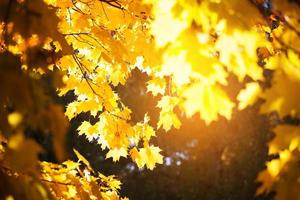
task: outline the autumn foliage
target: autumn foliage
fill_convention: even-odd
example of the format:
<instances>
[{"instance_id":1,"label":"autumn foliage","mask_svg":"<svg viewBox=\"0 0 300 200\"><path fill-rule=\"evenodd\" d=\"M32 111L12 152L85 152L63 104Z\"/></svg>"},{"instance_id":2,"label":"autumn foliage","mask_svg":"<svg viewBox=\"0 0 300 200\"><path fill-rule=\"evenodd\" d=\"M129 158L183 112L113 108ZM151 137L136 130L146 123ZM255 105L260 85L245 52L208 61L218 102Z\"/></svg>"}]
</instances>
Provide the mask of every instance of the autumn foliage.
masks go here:
<instances>
[{"instance_id":1,"label":"autumn foliage","mask_svg":"<svg viewBox=\"0 0 300 200\"><path fill-rule=\"evenodd\" d=\"M65 148L65 136L70 121L82 113L88 113L93 120L83 120L77 130L79 135L83 135L91 142L96 142L101 150L107 151L106 158L117 162L122 157L130 159L140 168L154 169L157 164L163 164L163 152L153 141L159 128L167 132L172 128L179 129L182 124L180 116L192 117L198 115L208 125L222 117L230 121L233 112L237 112L260 102L260 113L277 118L273 131L275 135L268 145L269 153L275 157L266 163L266 169L259 174L257 179L261 184L257 191L257 195L276 191L276 200L299 199L300 157L300 7L299 1L277 0L202 0L181 1L177 0L0 0L0 197L5 199L127 199L118 192L121 184L113 175L106 176L94 170L88 161L74 148L78 162L68 160ZM137 122L132 121L133 112L122 101L116 88L121 85L125 85L134 70L138 70L148 75L147 92L158 99L159 118L155 126L150 125L150 116L145 112L143 121ZM27 133L34 131L52 138L53 146L58 162L57 164L39 160L38 156L44 149ZM71 93L75 99L64 107L58 103L57 96L65 96ZM230 81L231 76L235 77L240 85L238 95L232 95L228 92L233 85Z\"/></svg>"}]
</instances>

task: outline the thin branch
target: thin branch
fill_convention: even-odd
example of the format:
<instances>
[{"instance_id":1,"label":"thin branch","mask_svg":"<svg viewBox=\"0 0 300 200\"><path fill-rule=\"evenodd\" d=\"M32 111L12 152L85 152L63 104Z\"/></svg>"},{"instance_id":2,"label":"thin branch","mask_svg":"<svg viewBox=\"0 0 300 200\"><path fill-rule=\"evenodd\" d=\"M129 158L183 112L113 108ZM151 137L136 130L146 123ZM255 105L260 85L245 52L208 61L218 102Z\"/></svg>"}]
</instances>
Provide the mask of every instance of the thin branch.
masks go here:
<instances>
[{"instance_id":1,"label":"thin branch","mask_svg":"<svg viewBox=\"0 0 300 200\"><path fill-rule=\"evenodd\" d=\"M95 48L95 46L89 41L81 37L83 36L79 35L72 35L75 39L82 43L88 44L89 45L93 48Z\"/></svg>"},{"instance_id":2,"label":"thin branch","mask_svg":"<svg viewBox=\"0 0 300 200\"><path fill-rule=\"evenodd\" d=\"M105 15L107 20L109 20L109 19L103 5L102 1L100 1L102 9L104 13L104 15Z\"/></svg>"},{"instance_id":3,"label":"thin branch","mask_svg":"<svg viewBox=\"0 0 300 200\"><path fill-rule=\"evenodd\" d=\"M124 10L124 7L120 4L118 0L100 0L100 1L109 5L118 9L123 10Z\"/></svg>"},{"instance_id":4,"label":"thin branch","mask_svg":"<svg viewBox=\"0 0 300 200\"><path fill-rule=\"evenodd\" d=\"M110 112L111 111L105 110L107 113L113 116L122 120L126 121L128 120L120 116Z\"/></svg>"},{"instance_id":5,"label":"thin branch","mask_svg":"<svg viewBox=\"0 0 300 200\"><path fill-rule=\"evenodd\" d=\"M89 15L89 14L82 11L76 4L77 2L73 0L72 1L72 3L74 7L72 9L75 11L80 13L84 15Z\"/></svg>"},{"instance_id":6,"label":"thin branch","mask_svg":"<svg viewBox=\"0 0 300 200\"><path fill-rule=\"evenodd\" d=\"M95 41L98 45L108 52L109 52L109 51L104 45L99 42L99 40L98 40L89 33L85 32L79 32L75 33L66 33L62 35L67 36L75 36L73 37L78 36L84 35L90 38ZM83 41L84 39L81 37L83 40L81 41L79 40L77 41L84 42L90 45L93 46L93 44L89 43L86 42L88 41Z\"/></svg>"},{"instance_id":7,"label":"thin branch","mask_svg":"<svg viewBox=\"0 0 300 200\"><path fill-rule=\"evenodd\" d=\"M76 56L72 55L72 56L79 68L83 76L83 77L94 94L100 97L101 97L94 89L91 85L87 77L86 76L86 72L84 72L83 68L82 70L82 65Z\"/></svg>"},{"instance_id":8,"label":"thin branch","mask_svg":"<svg viewBox=\"0 0 300 200\"><path fill-rule=\"evenodd\" d=\"M68 8L69 22L69 26L72 27L72 19L70 9Z\"/></svg>"},{"instance_id":9,"label":"thin branch","mask_svg":"<svg viewBox=\"0 0 300 200\"><path fill-rule=\"evenodd\" d=\"M78 59L75 55L72 55L72 56L79 68L83 76L83 77L92 91L95 95L102 99L102 102L104 102L103 96L102 98L94 89L91 84L89 80L86 76L86 72L82 69L82 65ZM124 118L111 112L107 110L104 111L115 117L121 119L125 121L126 121L128 120Z\"/></svg>"}]
</instances>

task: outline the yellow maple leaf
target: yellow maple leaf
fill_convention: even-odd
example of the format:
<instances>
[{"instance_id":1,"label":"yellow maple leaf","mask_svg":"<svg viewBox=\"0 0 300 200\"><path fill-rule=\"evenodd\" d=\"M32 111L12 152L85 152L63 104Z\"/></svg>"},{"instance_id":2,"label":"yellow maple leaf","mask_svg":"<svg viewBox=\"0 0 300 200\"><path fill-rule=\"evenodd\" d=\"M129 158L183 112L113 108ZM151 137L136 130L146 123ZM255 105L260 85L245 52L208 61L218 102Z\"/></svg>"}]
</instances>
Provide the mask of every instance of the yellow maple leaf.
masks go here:
<instances>
[{"instance_id":1,"label":"yellow maple leaf","mask_svg":"<svg viewBox=\"0 0 300 200\"><path fill-rule=\"evenodd\" d=\"M145 164L145 158L142 158L137 148L135 147L131 149L130 152L130 156L132 160L136 163L139 168L142 168Z\"/></svg>"},{"instance_id":2,"label":"yellow maple leaf","mask_svg":"<svg viewBox=\"0 0 300 200\"><path fill-rule=\"evenodd\" d=\"M267 169L262 171L258 174L257 181L262 182L262 185L257 189L256 194L256 195L260 195L264 193L268 193L272 190L274 182L277 180L271 176Z\"/></svg>"},{"instance_id":3,"label":"yellow maple leaf","mask_svg":"<svg viewBox=\"0 0 300 200\"><path fill-rule=\"evenodd\" d=\"M140 152L141 156L146 158L146 162L145 162L148 169L153 170L156 164L156 163L161 164L163 163L163 156L160 154L161 150L159 147L156 147L152 145L148 146L144 146L146 147L140 149Z\"/></svg>"},{"instance_id":4,"label":"yellow maple leaf","mask_svg":"<svg viewBox=\"0 0 300 200\"><path fill-rule=\"evenodd\" d=\"M288 150L284 150L279 153L279 159L274 159L268 162L267 163L267 169L271 176L274 177L278 176L285 165L291 158L291 152Z\"/></svg>"},{"instance_id":5,"label":"yellow maple leaf","mask_svg":"<svg viewBox=\"0 0 300 200\"><path fill-rule=\"evenodd\" d=\"M192 67L190 63L186 60L186 53L185 51L181 51L179 52L170 50L170 51L165 52L163 56L163 63L160 72L161 75L168 76L172 77L172 81L173 85L180 86L187 84L190 82L190 76L192 71Z\"/></svg>"},{"instance_id":6,"label":"yellow maple leaf","mask_svg":"<svg viewBox=\"0 0 300 200\"><path fill-rule=\"evenodd\" d=\"M152 145L149 146L149 145L147 141L144 141L144 147L139 149L138 151L136 147L130 150L130 155L133 161L137 164L139 168L141 168L145 165L146 165L148 169L153 170L156 164L162 164L163 162L163 156L160 154L161 150L161 149Z\"/></svg>"},{"instance_id":7,"label":"yellow maple leaf","mask_svg":"<svg viewBox=\"0 0 300 200\"><path fill-rule=\"evenodd\" d=\"M83 121L79 127L76 129L80 132L77 133L80 135L85 135L88 140L91 141L96 138L98 138L99 130L98 123L97 123L93 125L89 124L91 123L87 121Z\"/></svg>"},{"instance_id":8,"label":"yellow maple leaf","mask_svg":"<svg viewBox=\"0 0 300 200\"><path fill-rule=\"evenodd\" d=\"M296 149L300 149L300 128L299 126L285 125L278 125L277 127L273 129L275 136L269 143L269 154L275 154L279 153L284 150L287 149L291 151L292 151Z\"/></svg>"},{"instance_id":9,"label":"yellow maple leaf","mask_svg":"<svg viewBox=\"0 0 300 200\"><path fill-rule=\"evenodd\" d=\"M229 66L228 70L232 71L238 78L241 82L245 77L246 75L250 76L254 80L263 80L263 72L262 68L257 65L257 57L256 52L257 46L263 45L263 40L258 33L254 32L244 31L234 31L233 34L224 34L219 38L217 42L216 47L220 52L220 60L224 65Z\"/></svg>"},{"instance_id":10,"label":"yellow maple leaf","mask_svg":"<svg viewBox=\"0 0 300 200\"><path fill-rule=\"evenodd\" d=\"M158 100L157 107L161 109L161 111L166 112L171 111L178 105L179 101L178 97L167 96L163 96L159 102Z\"/></svg>"},{"instance_id":11,"label":"yellow maple leaf","mask_svg":"<svg viewBox=\"0 0 300 200\"><path fill-rule=\"evenodd\" d=\"M223 90L217 85L207 85L200 82L194 84L187 88L183 92L183 97L185 97L185 101L183 103L183 107L188 118L197 112L199 112L202 119L208 124L214 120L216 120L219 114L225 118L230 119L232 111L234 104Z\"/></svg>"},{"instance_id":12,"label":"yellow maple leaf","mask_svg":"<svg viewBox=\"0 0 300 200\"><path fill-rule=\"evenodd\" d=\"M124 157L126 158L128 153L126 148L112 148L114 149L110 149L108 153L106 155L106 159L111 158L112 158L115 163L117 161L121 158L119 157Z\"/></svg>"},{"instance_id":13,"label":"yellow maple leaf","mask_svg":"<svg viewBox=\"0 0 300 200\"><path fill-rule=\"evenodd\" d=\"M166 83L165 79L161 78L154 77L156 78L153 78L149 81L147 83L147 92L151 92L154 96L158 96L156 95L161 94L163 95L165 93L166 87Z\"/></svg>"},{"instance_id":14,"label":"yellow maple leaf","mask_svg":"<svg viewBox=\"0 0 300 200\"><path fill-rule=\"evenodd\" d=\"M173 111L174 107L178 105L179 101L178 97L164 96L163 96L157 105L161 110L160 112L158 124L157 123L158 128L163 127L167 132L173 125L175 128L179 128L181 125L181 123L179 119L175 113Z\"/></svg>"},{"instance_id":15,"label":"yellow maple leaf","mask_svg":"<svg viewBox=\"0 0 300 200\"><path fill-rule=\"evenodd\" d=\"M172 11L173 7L177 4L175 0L171 0L166 2L158 1L145 0L146 3L152 3L155 7L153 10L155 18L155 20L153 21L151 30L153 34L156 38L156 43L157 47L162 47L168 43L173 42L176 38L188 25L188 21L176 18ZM168 33L172 33L171 35Z\"/></svg>"},{"instance_id":16,"label":"yellow maple leaf","mask_svg":"<svg viewBox=\"0 0 300 200\"><path fill-rule=\"evenodd\" d=\"M169 112L161 112L159 118L158 125L157 123L158 128L163 127L166 131L170 130L173 125L176 129L180 128L181 124L180 120L179 119L176 114L172 111L167 111Z\"/></svg>"},{"instance_id":17,"label":"yellow maple leaf","mask_svg":"<svg viewBox=\"0 0 300 200\"><path fill-rule=\"evenodd\" d=\"M266 101L261 107L261 113L270 113L276 110L281 118L285 116L292 115L290 116L296 117L300 116L300 103L299 105L300 97L300 91L299 89L300 85L300 81L295 81L297 80L292 79L288 76L281 70L276 70L276 71L272 80L272 84L271 88L267 89L261 96Z\"/></svg>"},{"instance_id":18,"label":"yellow maple leaf","mask_svg":"<svg viewBox=\"0 0 300 200\"><path fill-rule=\"evenodd\" d=\"M258 98L262 91L261 88L257 82L253 82L251 83L247 83L245 89L244 89L240 91L237 97L237 99L239 102L238 109L241 110L245 108L254 104Z\"/></svg>"},{"instance_id":19,"label":"yellow maple leaf","mask_svg":"<svg viewBox=\"0 0 300 200\"><path fill-rule=\"evenodd\" d=\"M65 167L66 166L67 169L72 170L77 169L81 164L80 163L69 160L65 161L62 163Z\"/></svg>"},{"instance_id":20,"label":"yellow maple leaf","mask_svg":"<svg viewBox=\"0 0 300 200\"><path fill-rule=\"evenodd\" d=\"M135 133L133 139L136 144L141 138L145 139L149 141L151 137L156 136L155 132L153 128L153 127L148 124L149 120L150 120L148 115L146 114L145 113L144 120L145 121L137 123L133 128Z\"/></svg>"}]
</instances>

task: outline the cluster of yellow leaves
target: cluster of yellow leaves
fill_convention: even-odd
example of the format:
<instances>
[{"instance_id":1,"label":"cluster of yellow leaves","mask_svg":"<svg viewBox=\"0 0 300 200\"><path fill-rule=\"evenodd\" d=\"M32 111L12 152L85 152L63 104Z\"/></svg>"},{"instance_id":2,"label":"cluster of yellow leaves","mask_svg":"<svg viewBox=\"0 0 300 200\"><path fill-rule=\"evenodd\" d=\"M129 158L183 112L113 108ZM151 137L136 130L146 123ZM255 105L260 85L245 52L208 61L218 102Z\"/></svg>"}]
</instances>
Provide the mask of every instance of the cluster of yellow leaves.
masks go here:
<instances>
[{"instance_id":1,"label":"cluster of yellow leaves","mask_svg":"<svg viewBox=\"0 0 300 200\"><path fill-rule=\"evenodd\" d=\"M124 200L128 198L119 198L118 191L120 188L121 183L113 176L104 176L103 174L94 172L89 163L78 151L74 150L78 158L83 164L76 162L68 160L59 165L47 162L42 162L41 165L42 171L41 175L41 179L47 187L51 194L58 199L88 199L119 200Z\"/></svg>"},{"instance_id":2,"label":"cluster of yellow leaves","mask_svg":"<svg viewBox=\"0 0 300 200\"><path fill-rule=\"evenodd\" d=\"M230 98L223 88L223 86L228 86L227 79L229 73L235 74L240 82L244 81L245 77L249 77L254 81L263 81L263 69L258 65L257 48L261 46L265 46L269 45L262 31L254 25L260 23L262 27L267 25L259 11L250 1L178 1L174 0L168 1L145 0L144 3L152 5L152 13L154 17L154 21L150 24L151 32L154 36L156 44L156 50L162 52L161 61L157 66L152 66L152 70L148 73L153 78L148 83L147 89L155 95L159 94L163 96L159 107L161 108L160 119L158 127L163 126L164 130L169 130L172 125L177 128L180 126L180 122L173 110L176 106L190 117L199 111L202 119L208 124L217 119L219 115L224 117L230 119L232 111L235 106L234 100ZM246 90L237 97L240 109L253 104L258 97L261 90L258 84L254 82L252 85L247 86ZM168 106L162 104L168 97L163 95L170 95L169 93L177 99L175 104L169 104L173 107L167 111ZM242 8L248 11L241 14ZM165 87L167 77L170 80ZM169 92L165 89L169 87Z\"/></svg>"},{"instance_id":3,"label":"cluster of yellow leaves","mask_svg":"<svg viewBox=\"0 0 300 200\"><path fill-rule=\"evenodd\" d=\"M65 55L56 62L56 66L65 74L63 78L64 86L59 89L59 95L64 95L68 92L72 91L76 96L76 100L68 104L65 114L70 120L84 112L88 112L93 116L97 118L97 122L92 124L88 121L83 121L78 128L78 134L86 136L89 141L97 141L103 150L108 149L106 157L117 161L122 157L127 157L129 150L136 146L142 153L145 147L141 148L138 145L140 140L148 144L152 136L155 136L155 131L148 123L147 115L143 123L131 124L131 110L122 103L118 95L113 89L120 84L124 84L130 74L131 70L137 67L143 68L137 56L145 55L155 47L151 35L147 33L150 17L147 15L149 8L139 2L131 1L61 1L45 0L49 5L54 6L57 10L57 15L61 20L59 24L59 30L65 37L68 43L73 49L72 55ZM153 169L155 163L153 163L152 154L158 154L155 148L147 148L148 153L143 155L143 162L145 161L147 167ZM163 86L156 81L152 83L160 85L153 87L152 92L157 93L157 88ZM143 60L143 64L150 64L151 59L148 55L147 60ZM162 163L161 157L156 162ZM159 89L158 93L162 93L163 89Z\"/></svg>"},{"instance_id":4,"label":"cluster of yellow leaves","mask_svg":"<svg viewBox=\"0 0 300 200\"><path fill-rule=\"evenodd\" d=\"M54 103L50 93L55 87L63 87L62 78L65 74L64 82L71 80L76 81L76 76L70 76L70 72L76 74L76 69L70 65L79 60L73 60L82 54L73 52L75 45L58 30L58 24L61 20L57 14L57 10L51 7L41 0L25 0L15 1L5 0L0 2L0 76L1 80L0 87L1 91L0 96L0 176L1 184L6 186L1 190L0 199L5 198L6 193L11 193L10 199L47 199L51 198L64 199L121 199L117 191L120 187L120 182L112 176L106 177L101 174L96 174L83 156L78 156L85 166L71 161L65 161L62 165L43 162L40 166L38 156L43 148L25 134L26 130L41 132L51 137L57 158L61 161L66 158L65 135L68 125L62 106ZM106 101L102 105L111 112L116 105L117 98L108 84L112 83L115 87L119 83L124 83L124 74L120 72L125 68L119 65L116 69L108 68L104 76L110 73L112 78L108 82L99 81L102 85L101 93ZM88 104L74 105L69 108L69 117L80 107L82 112L93 111L89 109L94 106L97 113L102 108L98 108L94 101L90 100ZM92 98L95 91L85 91L87 82L83 81L76 91L81 102L87 97ZM130 120L124 108L122 112L118 112L118 117ZM82 62L89 65L89 61L78 58ZM112 70L118 72L118 76L111 74ZM123 51L117 45L113 44L118 50ZM65 65L58 65L64 61ZM75 86L69 82L70 87ZM79 25L83 22L79 20ZM101 75L97 79L102 79ZM117 56L122 57L116 54L111 54ZM124 127L122 123L120 128ZM68 4L60 4L67 6Z\"/></svg>"},{"instance_id":5,"label":"cluster of yellow leaves","mask_svg":"<svg viewBox=\"0 0 300 200\"><path fill-rule=\"evenodd\" d=\"M92 168L90 164L78 151L74 150L74 151L80 161L76 162L69 160L65 161L61 164L56 164L48 162L39 162L30 157L37 156L37 151L40 151L40 147L35 145L33 140L25 140L22 137L22 133L10 139L6 148L5 151L0 153L0 161L1 165L0 169L1 183L6 185L5 193L10 192L12 195L11 199L31 199L35 200L42 199L84 199L88 200L92 199L115 200L129 200L126 198L121 198L118 193L121 183L113 175L109 176L105 176L100 173L96 173ZM35 172L35 174L30 174L35 171L28 171L30 166L27 164L35 165L40 168L40 172ZM23 154L26 150L28 156L18 157L10 154ZM3 198L5 194L0 194L1 198ZM9 160L13 157L16 160ZM28 166L23 166L25 162Z\"/></svg>"}]
</instances>

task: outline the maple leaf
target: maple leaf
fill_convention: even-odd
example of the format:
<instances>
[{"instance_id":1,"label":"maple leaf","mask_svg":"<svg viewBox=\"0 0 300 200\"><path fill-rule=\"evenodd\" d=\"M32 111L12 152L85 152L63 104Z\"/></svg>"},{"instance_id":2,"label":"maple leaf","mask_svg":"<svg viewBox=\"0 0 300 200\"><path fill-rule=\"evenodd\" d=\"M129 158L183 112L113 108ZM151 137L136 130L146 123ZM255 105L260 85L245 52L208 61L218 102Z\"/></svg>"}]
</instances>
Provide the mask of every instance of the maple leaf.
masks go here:
<instances>
[{"instance_id":1,"label":"maple leaf","mask_svg":"<svg viewBox=\"0 0 300 200\"><path fill-rule=\"evenodd\" d=\"M273 186L275 180L274 179L270 174L268 171L269 170L265 170L261 172L260 172L257 178L257 181L262 182L263 182L263 185L258 188L256 192L256 195L260 195L265 193L269 193L272 190Z\"/></svg>"},{"instance_id":2,"label":"maple leaf","mask_svg":"<svg viewBox=\"0 0 300 200\"><path fill-rule=\"evenodd\" d=\"M246 84L246 88L240 91L237 97L237 99L239 102L238 109L241 110L245 108L254 104L257 100L262 91L258 83L254 82L250 83L248 83Z\"/></svg>"},{"instance_id":3,"label":"maple leaf","mask_svg":"<svg viewBox=\"0 0 300 200\"><path fill-rule=\"evenodd\" d=\"M300 110L299 99L300 95L299 86L300 82L299 81L291 80L285 73L278 69L274 75L272 82L273 83L271 88L267 89L262 96L262 98L266 100L264 104L261 107L261 112L264 113L268 113L273 111L277 111L280 117L283 117L289 115L296 117L299 116Z\"/></svg>"},{"instance_id":4,"label":"maple leaf","mask_svg":"<svg viewBox=\"0 0 300 200\"><path fill-rule=\"evenodd\" d=\"M269 154L275 154L279 153L284 150L287 149L291 151L295 150L296 149L300 149L300 128L299 126L285 125L280 125L276 127L273 130L275 134L275 137L270 141L269 146Z\"/></svg>"},{"instance_id":5,"label":"maple leaf","mask_svg":"<svg viewBox=\"0 0 300 200\"><path fill-rule=\"evenodd\" d=\"M89 141L93 141L91 140L98 138L99 134L99 129L98 124L92 125L87 121L83 121L82 124L76 129L80 132L77 133L80 135L85 135Z\"/></svg>"},{"instance_id":6,"label":"maple leaf","mask_svg":"<svg viewBox=\"0 0 300 200\"><path fill-rule=\"evenodd\" d=\"M239 79L241 81L244 79L246 75L250 76L254 80L263 80L263 71L256 63L257 59L256 50L257 46L263 45L264 40L260 36L259 34L251 33L247 32L235 31L233 35L229 35L223 34L217 42L216 47L220 52L220 61L225 65L231 67L227 69L232 71Z\"/></svg>"},{"instance_id":7,"label":"maple leaf","mask_svg":"<svg viewBox=\"0 0 300 200\"><path fill-rule=\"evenodd\" d=\"M139 139L142 138L143 138L149 141L152 138L150 137L156 136L156 134L153 128L148 124L149 120L149 116L146 114L145 113L144 120L145 121L137 123L133 128L135 133L135 136L137 136L135 143L138 143Z\"/></svg>"},{"instance_id":8,"label":"maple leaf","mask_svg":"<svg viewBox=\"0 0 300 200\"><path fill-rule=\"evenodd\" d=\"M161 78L155 78L151 79L151 80L147 82L147 92L151 92L154 96L158 96L156 95L161 94L163 95L165 93L166 87L166 83L165 79Z\"/></svg>"},{"instance_id":9,"label":"maple leaf","mask_svg":"<svg viewBox=\"0 0 300 200\"><path fill-rule=\"evenodd\" d=\"M149 146L147 145L143 147L145 148L141 148L139 152L142 155L140 156L145 158L145 163L148 169L153 170L156 164L156 163L161 164L163 163L163 156L160 154L161 150L159 147L156 147L152 145Z\"/></svg>"},{"instance_id":10,"label":"maple leaf","mask_svg":"<svg viewBox=\"0 0 300 200\"><path fill-rule=\"evenodd\" d=\"M142 158L142 156L136 147L135 147L131 149L130 152L130 156L132 160L136 163L139 168L142 168L145 164L145 158Z\"/></svg>"},{"instance_id":11,"label":"maple leaf","mask_svg":"<svg viewBox=\"0 0 300 200\"><path fill-rule=\"evenodd\" d=\"M158 101L157 107L161 108L160 114L159 116L159 120L157 124L158 128L162 127L161 126L167 131L173 126L178 129L181 125L181 123L179 119L175 113L173 111L174 107L178 105L179 101L180 100L176 97L167 96L163 96L159 102Z\"/></svg>"},{"instance_id":12,"label":"maple leaf","mask_svg":"<svg viewBox=\"0 0 300 200\"><path fill-rule=\"evenodd\" d=\"M114 175L106 176L100 173L99 172L99 176L106 185L110 187L108 188L113 190L116 191L119 189L120 189L121 182L119 180L115 179L115 176Z\"/></svg>"},{"instance_id":13,"label":"maple leaf","mask_svg":"<svg viewBox=\"0 0 300 200\"><path fill-rule=\"evenodd\" d=\"M114 149L110 149L106 155L106 159L111 158L112 158L114 162L118 161L120 158L121 157L125 157L126 159L128 152L127 154L127 149L125 148L112 148Z\"/></svg>"},{"instance_id":14,"label":"maple leaf","mask_svg":"<svg viewBox=\"0 0 300 200\"><path fill-rule=\"evenodd\" d=\"M218 115L219 114L230 120L232 109L234 107L234 103L228 97L225 92L216 85L208 85L201 83L196 83L191 86L184 91L183 96L187 99L183 102L183 106L187 116L191 116L198 111L199 111L201 117L208 125L212 121L217 119Z\"/></svg>"},{"instance_id":15,"label":"maple leaf","mask_svg":"<svg viewBox=\"0 0 300 200\"><path fill-rule=\"evenodd\" d=\"M158 125L157 123L158 128L163 127L165 130L166 131L170 130L173 125L176 129L180 128L181 124L180 120L179 119L175 113L171 111L167 112L161 112L159 118Z\"/></svg>"},{"instance_id":16,"label":"maple leaf","mask_svg":"<svg viewBox=\"0 0 300 200\"><path fill-rule=\"evenodd\" d=\"M80 163L69 160L65 161L62 163L62 164L66 166L68 168L66 169L72 170L77 169L80 165ZM78 154L78 151L77 152Z\"/></svg>"},{"instance_id":17,"label":"maple leaf","mask_svg":"<svg viewBox=\"0 0 300 200\"><path fill-rule=\"evenodd\" d=\"M177 97L167 96L163 96L159 102L158 102L157 106L159 109L160 107L163 112L172 111L179 102L179 99Z\"/></svg>"},{"instance_id":18,"label":"maple leaf","mask_svg":"<svg viewBox=\"0 0 300 200\"><path fill-rule=\"evenodd\" d=\"M188 21L180 19L174 18L172 11L172 8L176 5L176 1L174 0L166 2L165 2L146 0L145 3L151 3L155 6L154 10L153 8L154 16L157 16L155 21L152 23L152 27L151 29L152 33L156 36L156 44L158 47L162 47L168 43L174 41L179 34L188 26ZM167 34L170 32L174 33L171 35Z\"/></svg>"},{"instance_id":19,"label":"maple leaf","mask_svg":"<svg viewBox=\"0 0 300 200\"><path fill-rule=\"evenodd\" d=\"M163 156L160 154L161 150L159 147L156 147L152 145L149 146L148 142L144 141L144 147L139 149L139 150L135 147L130 150L130 155L133 161L137 164L139 168L141 168L146 165L148 169L153 170L157 163L160 164L164 163L163 162Z\"/></svg>"}]
</instances>

